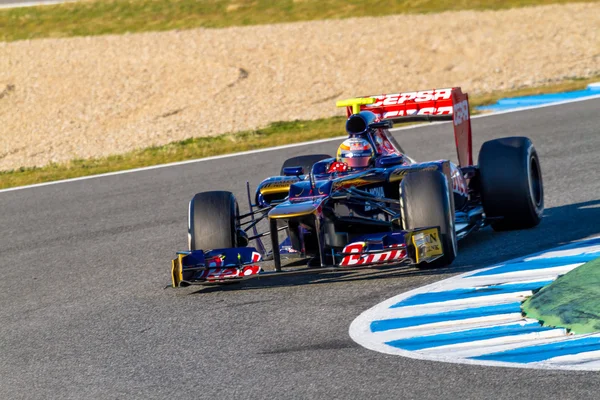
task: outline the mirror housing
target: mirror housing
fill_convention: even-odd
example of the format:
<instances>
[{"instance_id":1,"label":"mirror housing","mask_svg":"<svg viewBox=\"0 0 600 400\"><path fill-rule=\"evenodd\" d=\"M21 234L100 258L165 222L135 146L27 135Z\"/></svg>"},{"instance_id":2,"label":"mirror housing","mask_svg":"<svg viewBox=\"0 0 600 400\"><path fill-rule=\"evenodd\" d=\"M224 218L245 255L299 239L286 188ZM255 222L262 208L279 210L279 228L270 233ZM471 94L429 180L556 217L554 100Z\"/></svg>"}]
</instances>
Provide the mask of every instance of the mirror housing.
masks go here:
<instances>
[{"instance_id":1,"label":"mirror housing","mask_svg":"<svg viewBox=\"0 0 600 400\"><path fill-rule=\"evenodd\" d=\"M304 174L303 167L299 166L300 167L287 167L283 168L284 177L285 176L299 176Z\"/></svg>"},{"instance_id":2,"label":"mirror housing","mask_svg":"<svg viewBox=\"0 0 600 400\"><path fill-rule=\"evenodd\" d=\"M404 160L404 156L393 155L389 155L391 156L384 156L379 158L376 163L376 167L384 168L393 166L403 164Z\"/></svg>"}]
</instances>

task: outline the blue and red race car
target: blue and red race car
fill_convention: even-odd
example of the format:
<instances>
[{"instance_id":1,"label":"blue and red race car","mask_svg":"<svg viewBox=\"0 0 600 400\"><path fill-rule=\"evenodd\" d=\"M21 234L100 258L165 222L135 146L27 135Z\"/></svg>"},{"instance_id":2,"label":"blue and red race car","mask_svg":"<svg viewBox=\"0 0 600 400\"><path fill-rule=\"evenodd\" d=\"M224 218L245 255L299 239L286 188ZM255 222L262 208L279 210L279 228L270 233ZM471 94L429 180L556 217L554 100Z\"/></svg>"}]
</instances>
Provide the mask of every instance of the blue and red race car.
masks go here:
<instances>
[{"instance_id":1,"label":"blue and red race car","mask_svg":"<svg viewBox=\"0 0 600 400\"><path fill-rule=\"evenodd\" d=\"M534 227L540 222L543 210L543 186L539 159L533 144L526 137L510 137L492 140L481 145L477 166L473 162L468 96L458 87L355 98L337 103L347 108L346 129L349 138L341 144L335 158L321 153L295 157L283 163L280 176L267 178L259 184L253 197L247 184L249 212L240 215L237 201L232 193L224 191L201 192L195 195L189 205L189 250L180 252L172 264L172 286L208 283L221 283L257 277L314 272L345 271L368 267L413 264L419 267L434 268L450 265L457 255L457 241L490 224L494 230L508 230ZM459 164L447 160L417 162L405 154L389 131L394 122L452 120ZM282 258L307 258L305 267L282 268ZM268 231L258 232L257 225L268 221Z\"/></svg>"}]
</instances>

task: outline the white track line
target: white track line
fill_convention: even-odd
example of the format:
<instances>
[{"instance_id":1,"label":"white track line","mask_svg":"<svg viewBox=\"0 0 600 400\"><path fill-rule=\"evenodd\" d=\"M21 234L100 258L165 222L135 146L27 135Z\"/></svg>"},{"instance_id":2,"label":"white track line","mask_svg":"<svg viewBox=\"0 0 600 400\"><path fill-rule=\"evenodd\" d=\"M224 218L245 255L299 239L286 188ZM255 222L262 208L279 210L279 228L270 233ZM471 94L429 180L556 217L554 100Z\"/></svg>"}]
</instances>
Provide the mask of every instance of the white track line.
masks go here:
<instances>
[{"instance_id":1,"label":"white track line","mask_svg":"<svg viewBox=\"0 0 600 400\"><path fill-rule=\"evenodd\" d=\"M304 146L346 139L347 135L307 142L297 143L286 145L254 150L203 158L171 163L133 169L102 174L55 181L37 184L22 186L0 190L1 193L40 187L78 181L105 177L171 167L189 164L241 156ZM493 113L476 115L470 118L475 119L536 109L596 99L600 98L600 95L593 95L593 96L553 103L520 108ZM448 124L452 121L445 121L443 122L436 122L426 125L419 124L405 127L392 129L393 132L412 129L421 128L425 126L444 124Z\"/></svg>"},{"instance_id":2,"label":"white track line","mask_svg":"<svg viewBox=\"0 0 600 400\"><path fill-rule=\"evenodd\" d=\"M19 2L4 4L0 4L0 9L18 8L23 7L30 7L39 6L52 5L73 2L77 0L52 0L54 1L35 2L37 1L25 2Z\"/></svg>"},{"instance_id":3,"label":"white track line","mask_svg":"<svg viewBox=\"0 0 600 400\"><path fill-rule=\"evenodd\" d=\"M279 150L307 145L317 144L332 141L345 139L347 136L334 137L336 138L325 139L308 142L298 143L274 147L247 151L203 158L170 163L151 166L107 173L87 176L55 181L36 184L5 189L0 190L0 193L39 187L72 182L91 179L100 178L118 175L164 168L196 163L234 157L247 155L270 151Z\"/></svg>"}]
</instances>

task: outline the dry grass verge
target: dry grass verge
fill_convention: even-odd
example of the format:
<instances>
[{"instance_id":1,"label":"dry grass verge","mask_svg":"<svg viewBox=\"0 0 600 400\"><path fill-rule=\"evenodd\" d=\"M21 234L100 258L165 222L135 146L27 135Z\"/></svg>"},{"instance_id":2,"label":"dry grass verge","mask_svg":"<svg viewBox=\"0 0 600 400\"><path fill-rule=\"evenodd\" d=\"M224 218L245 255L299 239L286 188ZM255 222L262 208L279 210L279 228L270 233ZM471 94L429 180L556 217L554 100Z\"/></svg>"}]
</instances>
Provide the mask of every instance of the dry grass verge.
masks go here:
<instances>
[{"instance_id":1,"label":"dry grass verge","mask_svg":"<svg viewBox=\"0 0 600 400\"><path fill-rule=\"evenodd\" d=\"M301 0L167 0L95 0L40 7L0 10L0 41L9 41L40 38L100 35L196 28L200 27L213 28L330 19L338 19L369 16L382 16L396 14L431 13L462 10L495 10L537 5L560 4L578 2L571 0L430 0Z\"/></svg>"}]
</instances>

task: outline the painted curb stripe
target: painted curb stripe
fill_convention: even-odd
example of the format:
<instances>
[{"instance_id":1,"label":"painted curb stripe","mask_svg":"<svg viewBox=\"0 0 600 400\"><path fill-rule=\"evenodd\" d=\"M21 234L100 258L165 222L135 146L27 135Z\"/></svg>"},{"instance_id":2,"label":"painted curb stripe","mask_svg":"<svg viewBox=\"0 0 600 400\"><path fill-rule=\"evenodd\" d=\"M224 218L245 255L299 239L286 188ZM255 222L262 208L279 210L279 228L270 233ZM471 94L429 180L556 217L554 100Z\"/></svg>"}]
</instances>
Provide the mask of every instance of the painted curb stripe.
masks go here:
<instances>
[{"instance_id":1,"label":"painted curb stripe","mask_svg":"<svg viewBox=\"0 0 600 400\"><path fill-rule=\"evenodd\" d=\"M447 325L440 324L427 326L419 326L407 328L377 332L369 332L370 338L376 338L379 342L384 343L407 338L424 337L422 336L452 333L461 330L469 330L511 324L523 324L524 321L520 313L516 314L506 314L492 318L479 318L461 321L460 324L454 323ZM533 323L537 320L526 320L525 322Z\"/></svg>"},{"instance_id":2,"label":"painted curb stripe","mask_svg":"<svg viewBox=\"0 0 600 400\"><path fill-rule=\"evenodd\" d=\"M547 281L510 284L503 284L484 287L478 287L463 289L459 289L441 292L436 292L417 294L391 306L390 308L395 308L456 300L479 297L503 294L509 294L536 290L553 282L552 279Z\"/></svg>"},{"instance_id":3,"label":"painted curb stripe","mask_svg":"<svg viewBox=\"0 0 600 400\"><path fill-rule=\"evenodd\" d=\"M561 356L575 354L583 352L596 351L600 350L600 337L586 337L578 339L572 339L555 343L539 345L516 349L474 357L473 359L505 362L526 363L538 362Z\"/></svg>"},{"instance_id":4,"label":"painted curb stripe","mask_svg":"<svg viewBox=\"0 0 600 400\"><path fill-rule=\"evenodd\" d=\"M553 267L535 270L528 270L526 269L510 272L485 276L484 275L476 276L470 276L462 277L465 281L473 284L470 286L479 286L497 284L501 284L510 282L527 281L538 281L555 279L559 275L564 274L582 265L582 263L576 263L574 264L560 265Z\"/></svg>"},{"instance_id":5,"label":"painted curb stripe","mask_svg":"<svg viewBox=\"0 0 600 400\"><path fill-rule=\"evenodd\" d=\"M501 362L475 360L474 357L521 348L525 348L542 344L553 343L564 340L566 334L564 329L552 329L550 330L517 335L509 335L497 338L481 340L475 342L429 348L414 353L418 353L429 356L440 357L450 357L453 359L462 359L461 362L474 362L490 364L491 363L499 363ZM516 363L512 365L523 365ZM509 363L501 363L505 365Z\"/></svg>"},{"instance_id":6,"label":"painted curb stripe","mask_svg":"<svg viewBox=\"0 0 600 400\"><path fill-rule=\"evenodd\" d=\"M511 260L491 267L469 272L439 281L390 298L364 312L353 321L349 329L350 337L363 346L375 351L418 359L467 364L528 368L579 370L600 370L600 333L591 335L572 335L564 328L542 327L538 320L522 317L520 303L535 290L548 284L559 276L600 255L600 236Z\"/></svg>"},{"instance_id":7,"label":"painted curb stripe","mask_svg":"<svg viewBox=\"0 0 600 400\"><path fill-rule=\"evenodd\" d=\"M506 295L495 295L484 298L476 298L470 299L428 304L398 308L390 308L380 313L372 320L386 320L410 317L420 317L427 315L438 314L465 310L474 307L495 306L517 302L522 302L532 292L519 292L521 293ZM493 321L506 318L505 314L485 317L482 321L488 320ZM522 318L520 310L516 315L520 318ZM462 321L461 326L466 322ZM478 317L475 319L482 319Z\"/></svg>"},{"instance_id":8,"label":"painted curb stripe","mask_svg":"<svg viewBox=\"0 0 600 400\"><path fill-rule=\"evenodd\" d=\"M470 343L478 341L498 338L502 338L506 336L521 335L555 330L552 328L546 328L539 325L539 323L532 323L524 325L520 324L503 325L443 334L404 339L386 342L388 345L411 351L456 344Z\"/></svg>"},{"instance_id":9,"label":"painted curb stripe","mask_svg":"<svg viewBox=\"0 0 600 400\"><path fill-rule=\"evenodd\" d=\"M422 325L443 322L447 322L458 321L476 318L515 313L521 313L520 306L520 302L511 302L513 303L504 304L453 311L446 312L435 314L427 314L418 316L403 318L397 318L373 321L370 326L372 332L378 332L395 329L405 328L417 325Z\"/></svg>"},{"instance_id":10,"label":"painted curb stripe","mask_svg":"<svg viewBox=\"0 0 600 400\"><path fill-rule=\"evenodd\" d=\"M562 356L555 357L546 361L546 363L551 364L557 364L578 365L576 364L598 365L600 368L600 350L595 351L587 351L582 353L566 355Z\"/></svg>"},{"instance_id":11,"label":"painted curb stripe","mask_svg":"<svg viewBox=\"0 0 600 400\"><path fill-rule=\"evenodd\" d=\"M587 86L586 89L559 93L553 93L537 95L521 96L509 98L503 98L499 100L494 104L485 106L476 107L476 109L488 111L509 110L517 107L541 105L564 101L580 99L585 99L592 96L597 96L600 89L599 83L592 83Z\"/></svg>"},{"instance_id":12,"label":"painted curb stripe","mask_svg":"<svg viewBox=\"0 0 600 400\"><path fill-rule=\"evenodd\" d=\"M553 268L569 264L582 264L592 260L600 256L600 253L591 253L593 254L570 257L560 257L527 261L516 262L500 266L492 270L484 271L471 275L472 277L485 276L489 276L498 274L528 270L533 270L549 268Z\"/></svg>"}]
</instances>

